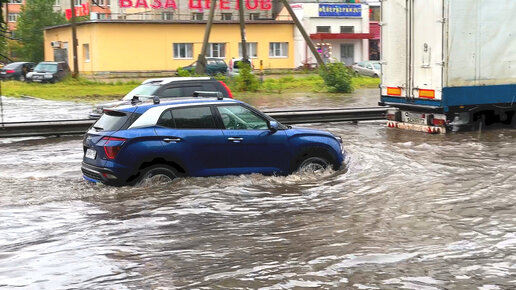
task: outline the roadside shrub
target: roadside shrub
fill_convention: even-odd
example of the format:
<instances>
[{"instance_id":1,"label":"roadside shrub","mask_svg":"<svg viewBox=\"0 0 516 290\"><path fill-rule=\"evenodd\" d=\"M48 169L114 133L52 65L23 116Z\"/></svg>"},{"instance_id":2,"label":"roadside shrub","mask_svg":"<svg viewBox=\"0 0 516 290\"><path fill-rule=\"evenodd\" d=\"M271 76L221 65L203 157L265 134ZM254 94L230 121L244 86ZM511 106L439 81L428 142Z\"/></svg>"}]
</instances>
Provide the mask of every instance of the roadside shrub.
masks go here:
<instances>
[{"instance_id":1,"label":"roadside shrub","mask_svg":"<svg viewBox=\"0 0 516 290\"><path fill-rule=\"evenodd\" d=\"M260 84L259 80L255 75L251 73L251 68L249 64L240 61L239 66L239 75L235 76L235 86L236 90L241 91L250 91L255 92L259 90Z\"/></svg>"},{"instance_id":2,"label":"roadside shrub","mask_svg":"<svg viewBox=\"0 0 516 290\"><path fill-rule=\"evenodd\" d=\"M182 77L189 77L194 75L190 72L190 71L182 69L180 66L177 70L177 76Z\"/></svg>"},{"instance_id":3,"label":"roadside shrub","mask_svg":"<svg viewBox=\"0 0 516 290\"><path fill-rule=\"evenodd\" d=\"M330 92L337 92L350 93L353 91L352 82L352 73L350 69L346 67L342 62L338 62L326 64L326 69L321 67L319 70L319 74L323 79Z\"/></svg>"}]
</instances>

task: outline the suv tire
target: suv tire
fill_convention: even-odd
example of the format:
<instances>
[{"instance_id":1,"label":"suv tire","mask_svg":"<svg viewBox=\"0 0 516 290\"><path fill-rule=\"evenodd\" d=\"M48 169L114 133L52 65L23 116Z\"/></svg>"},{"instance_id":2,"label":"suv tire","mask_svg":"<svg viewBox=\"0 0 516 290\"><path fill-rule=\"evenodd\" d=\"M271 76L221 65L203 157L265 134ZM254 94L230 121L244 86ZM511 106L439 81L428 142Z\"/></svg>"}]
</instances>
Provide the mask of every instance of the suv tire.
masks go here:
<instances>
[{"instance_id":1,"label":"suv tire","mask_svg":"<svg viewBox=\"0 0 516 290\"><path fill-rule=\"evenodd\" d=\"M329 167L332 165L329 161L322 157L313 156L305 159L301 162L297 170L298 173L310 173L319 174L323 172Z\"/></svg>"},{"instance_id":2,"label":"suv tire","mask_svg":"<svg viewBox=\"0 0 516 290\"><path fill-rule=\"evenodd\" d=\"M142 187L157 185L171 182L176 178L180 176L177 170L171 167L164 165L155 165L144 169L141 173L141 177L137 179L136 185L139 186L144 186Z\"/></svg>"}]
</instances>

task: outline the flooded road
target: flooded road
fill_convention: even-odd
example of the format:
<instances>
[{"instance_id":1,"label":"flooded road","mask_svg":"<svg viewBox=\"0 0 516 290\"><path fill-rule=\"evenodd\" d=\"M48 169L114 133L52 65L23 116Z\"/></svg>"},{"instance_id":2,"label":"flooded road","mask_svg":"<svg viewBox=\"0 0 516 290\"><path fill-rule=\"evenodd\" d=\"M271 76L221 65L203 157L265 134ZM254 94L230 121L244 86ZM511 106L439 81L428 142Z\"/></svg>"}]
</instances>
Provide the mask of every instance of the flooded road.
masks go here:
<instances>
[{"instance_id":1,"label":"flooded road","mask_svg":"<svg viewBox=\"0 0 516 290\"><path fill-rule=\"evenodd\" d=\"M0 288L77 289L301 289L513 289L516 284L516 130L499 129L442 136L388 129L379 123L331 123L303 125L308 127L328 130L343 137L348 156L347 172L334 172L322 177L292 175L287 177L239 176L216 178L185 178L168 185L149 188L114 188L86 183L81 178L82 145L79 137L14 141L0 145ZM367 100L356 100L349 103L367 104Z\"/></svg>"}]
</instances>

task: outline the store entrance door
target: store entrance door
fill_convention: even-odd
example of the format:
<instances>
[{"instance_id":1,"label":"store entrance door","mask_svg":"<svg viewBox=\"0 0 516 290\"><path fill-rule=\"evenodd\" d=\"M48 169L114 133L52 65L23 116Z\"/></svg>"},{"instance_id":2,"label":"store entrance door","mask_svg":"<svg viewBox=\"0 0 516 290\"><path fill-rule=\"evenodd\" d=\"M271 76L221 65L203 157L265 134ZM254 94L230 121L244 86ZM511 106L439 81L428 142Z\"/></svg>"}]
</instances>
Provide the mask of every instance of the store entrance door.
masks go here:
<instances>
[{"instance_id":1,"label":"store entrance door","mask_svg":"<svg viewBox=\"0 0 516 290\"><path fill-rule=\"evenodd\" d=\"M347 66L351 66L354 62L354 45L352 44L341 44L340 51L341 57L340 61L343 63Z\"/></svg>"}]
</instances>

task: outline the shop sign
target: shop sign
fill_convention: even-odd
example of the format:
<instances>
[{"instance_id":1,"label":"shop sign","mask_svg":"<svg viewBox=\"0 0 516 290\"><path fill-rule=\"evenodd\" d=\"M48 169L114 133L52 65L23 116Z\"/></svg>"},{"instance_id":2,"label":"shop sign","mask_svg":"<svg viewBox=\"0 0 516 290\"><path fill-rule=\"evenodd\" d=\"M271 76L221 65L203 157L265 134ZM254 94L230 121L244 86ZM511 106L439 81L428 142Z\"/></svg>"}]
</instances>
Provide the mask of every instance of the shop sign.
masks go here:
<instances>
[{"instance_id":1,"label":"shop sign","mask_svg":"<svg viewBox=\"0 0 516 290\"><path fill-rule=\"evenodd\" d=\"M75 17L86 16L87 16L90 14L89 3L85 3L80 6L76 6L74 7ZM72 17L72 13L71 9L66 9L65 12L65 16L67 20L70 20Z\"/></svg>"},{"instance_id":2,"label":"shop sign","mask_svg":"<svg viewBox=\"0 0 516 290\"><path fill-rule=\"evenodd\" d=\"M139 8L164 9L168 8L177 9L176 0L119 0L119 8ZM271 10L272 7L271 0L243 0L246 10ZM188 6L190 10L200 10L209 9L211 6L211 0L189 0ZM239 9L239 2L235 1L233 4L231 0L221 0L216 3L217 7L221 10Z\"/></svg>"},{"instance_id":3,"label":"shop sign","mask_svg":"<svg viewBox=\"0 0 516 290\"><path fill-rule=\"evenodd\" d=\"M319 17L362 17L361 10L361 4L319 4Z\"/></svg>"}]
</instances>

